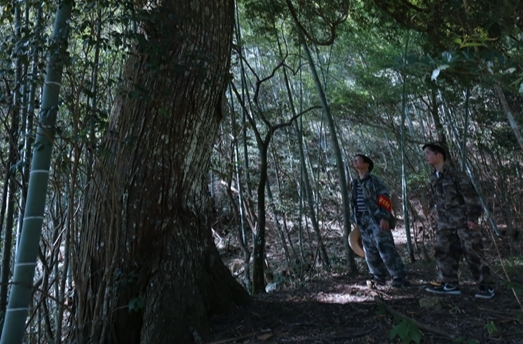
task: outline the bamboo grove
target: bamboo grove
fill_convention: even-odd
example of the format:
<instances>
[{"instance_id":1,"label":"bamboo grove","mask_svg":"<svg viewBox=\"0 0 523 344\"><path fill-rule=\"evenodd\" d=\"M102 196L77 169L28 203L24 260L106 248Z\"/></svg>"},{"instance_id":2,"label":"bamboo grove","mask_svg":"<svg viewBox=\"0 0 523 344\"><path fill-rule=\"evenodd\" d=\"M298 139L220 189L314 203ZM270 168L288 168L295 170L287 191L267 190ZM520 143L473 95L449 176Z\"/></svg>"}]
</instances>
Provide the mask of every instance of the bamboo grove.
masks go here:
<instances>
[{"instance_id":1,"label":"bamboo grove","mask_svg":"<svg viewBox=\"0 0 523 344\"><path fill-rule=\"evenodd\" d=\"M358 267L346 241L350 231L346 189L354 174L349 163L356 152L371 155L378 163L375 171L392 187L394 204L407 231L409 259L424 259L430 240L430 208L427 185L428 170L420 146L433 140L448 147L455 165L468 172L481 196L485 214L482 220L493 234L511 237L512 254L522 256L523 170L523 108L523 42L522 5L517 1L506 1L494 6L488 1L448 1L444 6L435 1L362 1L330 0L319 3L301 0L238 1L227 9L234 18L230 66L217 129L210 162L205 173L212 204L205 210L210 220L206 226L220 249L231 244L237 246L236 263L230 272L249 293L264 293L277 274L291 285L317 272L344 269L357 273ZM1 343L76 343L80 328L104 319L79 319L76 269L86 259L83 239L90 227L86 220L89 209L88 189L93 183L96 163L113 155L103 139L113 131L111 120L121 94L147 100L149 89L140 83L124 89L127 63L133 58L161 69L161 59L139 60L135 50L158 34L160 2L110 0L65 2L0 1L0 125L1 249L0 316L3 323L15 289L16 260L30 244L34 246L33 285L24 291L29 307L13 340L2 333ZM144 311L145 296L137 291L120 306L130 313ZM48 182L36 179L33 172L47 168L34 163L42 154L48 154ZM268 238L283 253L285 263L272 263L266 248ZM24 240L27 219L43 216L33 237ZM332 238L345 242L343 256L332 254L327 243ZM45 92L58 84L55 103L49 103ZM120 141L132 153L136 147L132 137ZM29 214L38 195L42 214ZM52 136L46 131L49 117L55 122ZM129 273L124 277L133 281L143 277ZM159 109L159 116L169 116L169 111ZM59 79L52 71L59 65ZM177 64L178 73L187 67Z\"/></svg>"}]
</instances>

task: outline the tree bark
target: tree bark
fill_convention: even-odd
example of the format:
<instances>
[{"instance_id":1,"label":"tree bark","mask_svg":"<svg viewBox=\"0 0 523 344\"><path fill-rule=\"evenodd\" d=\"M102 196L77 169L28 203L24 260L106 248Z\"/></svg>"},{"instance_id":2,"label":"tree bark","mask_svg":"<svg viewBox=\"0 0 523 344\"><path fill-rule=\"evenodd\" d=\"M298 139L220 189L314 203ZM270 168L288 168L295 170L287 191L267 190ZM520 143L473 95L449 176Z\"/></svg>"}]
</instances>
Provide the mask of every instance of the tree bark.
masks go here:
<instances>
[{"instance_id":1,"label":"tree bark","mask_svg":"<svg viewBox=\"0 0 523 344\"><path fill-rule=\"evenodd\" d=\"M124 76L126 83L114 105L108 131L103 140L104 154L99 155L88 192L87 206L75 269L78 313L79 343L185 343L208 331L210 314L224 311L239 303L248 301L248 294L234 279L221 260L212 239L207 213L211 206L207 179L212 148L222 114L221 101L228 79L234 10L232 0L202 1L180 1L168 0L149 10L149 20L141 23L143 38L127 62Z\"/></svg>"}]
</instances>

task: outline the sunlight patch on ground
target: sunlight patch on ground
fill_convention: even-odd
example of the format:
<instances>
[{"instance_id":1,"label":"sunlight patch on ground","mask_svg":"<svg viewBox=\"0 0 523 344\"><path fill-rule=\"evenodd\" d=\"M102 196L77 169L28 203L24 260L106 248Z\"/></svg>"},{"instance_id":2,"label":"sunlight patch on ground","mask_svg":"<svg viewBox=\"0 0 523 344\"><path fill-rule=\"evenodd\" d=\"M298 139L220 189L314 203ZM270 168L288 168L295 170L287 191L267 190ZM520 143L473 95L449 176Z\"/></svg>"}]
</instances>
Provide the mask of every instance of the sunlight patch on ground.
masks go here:
<instances>
[{"instance_id":1,"label":"sunlight patch on ground","mask_svg":"<svg viewBox=\"0 0 523 344\"><path fill-rule=\"evenodd\" d=\"M315 295L311 295L310 298L315 301L323 303L336 304L359 303L366 302L374 302L374 298L371 294L371 290L367 286L361 285L348 285L346 290L335 290L324 292L320 292ZM378 293L386 297L392 297L395 299L408 298L412 296L399 294L396 292L403 289L392 289L389 287L383 287ZM389 295L389 291L394 291L393 295Z\"/></svg>"},{"instance_id":2,"label":"sunlight patch on ground","mask_svg":"<svg viewBox=\"0 0 523 344\"><path fill-rule=\"evenodd\" d=\"M343 291L323 292L317 293L313 298L315 301L323 303L332 303L339 304L354 303L374 301L373 300L372 296L368 294L368 287L360 286L350 286L350 290Z\"/></svg>"}]
</instances>

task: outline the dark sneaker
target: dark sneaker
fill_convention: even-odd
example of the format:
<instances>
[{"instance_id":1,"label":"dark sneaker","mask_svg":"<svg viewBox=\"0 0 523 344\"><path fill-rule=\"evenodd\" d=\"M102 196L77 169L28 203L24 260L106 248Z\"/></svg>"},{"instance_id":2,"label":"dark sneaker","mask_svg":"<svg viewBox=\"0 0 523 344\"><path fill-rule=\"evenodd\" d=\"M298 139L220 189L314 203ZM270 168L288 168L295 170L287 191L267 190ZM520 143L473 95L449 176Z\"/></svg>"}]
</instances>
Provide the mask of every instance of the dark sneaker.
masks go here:
<instances>
[{"instance_id":1,"label":"dark sneaker","mask_svg":"<svg viewBox=\"0 0 523 344\"><path fill-rule=\"evenodd\" d=\"M433 286L426 288L426 291L433 293L447 295L460 295L461 291L458 287L448 283L445 283L438 286Z\"/></svg>"},{"instance_id":2,"label":"dark sneaker","mask_svg":"<svg viewBox=\"0 0 523 344\"><path fill-rule=\"evenodd\" d=\"M384 286L386 285L386 281L383 279L378 278L374 276L370 279L366 281L367 286L370 288L374 289L378 286Z\"/></svg>"},{"instance_id":3,"label":"dark sneaker","mask_svg":"<svg viewBox=\"0 0 523 344\"><path fill-rule=\"evenodd\" d=\"M479 288L478 292L475 295L476 298L489 299L490 299L495 296L494 289L488 286L482 285Z\"/></svg>"},{"instance_id":4,"label":"dark sneaker","mask_svg":"<svg viewBox=\"0 0 523 344\"><path fill-rule=\"evenodd\" d=\"M378 278L380 277L373 276L371 280L372 280L374 284L382 286L385 286L386 284L386 279Z\"/></svg>"},{"instance_id":5,"label":"dark sneaker","mask_svg":"<svg viewBox=\"0 0 523 344\"><path fill-rule=\"evenodd\" d=\"M397 288L409 287L410 286L410 282L404 279L393 279L391 286Z\"/></svg>"}]
</instances>

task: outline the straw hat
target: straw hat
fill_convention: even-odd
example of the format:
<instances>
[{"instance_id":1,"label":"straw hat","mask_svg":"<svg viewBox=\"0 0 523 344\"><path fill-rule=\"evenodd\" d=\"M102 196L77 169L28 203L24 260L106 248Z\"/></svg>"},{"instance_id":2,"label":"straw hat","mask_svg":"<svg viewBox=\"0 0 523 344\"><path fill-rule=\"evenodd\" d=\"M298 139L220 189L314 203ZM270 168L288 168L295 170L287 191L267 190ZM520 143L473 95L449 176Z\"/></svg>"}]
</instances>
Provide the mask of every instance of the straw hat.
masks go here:
<instances>
[{"instance_id":1,"label":"straw hat","mask_svg":"<svg viewBox=\"0 0 523 344\"><path fill-rule=\"evenodd\" d=\"M356 226L351 232L349 235L349 244L352 249L357 255L361 257L365 257L365 252L364 252L362 243L361 234L359 227Z\"/></svg>"}]
</instances>

